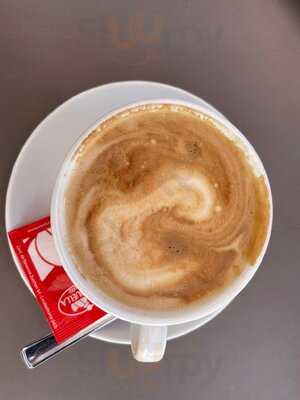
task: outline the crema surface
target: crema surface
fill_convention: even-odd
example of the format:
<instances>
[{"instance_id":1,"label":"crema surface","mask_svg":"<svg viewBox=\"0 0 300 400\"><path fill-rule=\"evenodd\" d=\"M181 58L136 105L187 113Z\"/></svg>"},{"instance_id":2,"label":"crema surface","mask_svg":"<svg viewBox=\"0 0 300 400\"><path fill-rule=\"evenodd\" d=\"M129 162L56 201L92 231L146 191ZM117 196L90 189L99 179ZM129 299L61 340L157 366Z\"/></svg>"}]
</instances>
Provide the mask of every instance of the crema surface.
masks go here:
<instances>
[{"instance_id":1,"label":"crema surface","mask_svg":"<svg viewBox=\"0 0 300 400\"><path fill-rule=\"evenodd\" d=\"M121 302L141 308L159 310L176 308L204 298L228 284L247 266L254 263L261 250L266 236L269 217L268 196L264 180L254 175L244 154L236 144L221 132L210 118L182 106L162 105L149 105L121 113L107 121L92 132L82 144L75 157L75 163L65 196L65 213L68 244L75 263L83 276L109 295Z\"/></svg>"}]
</instances>

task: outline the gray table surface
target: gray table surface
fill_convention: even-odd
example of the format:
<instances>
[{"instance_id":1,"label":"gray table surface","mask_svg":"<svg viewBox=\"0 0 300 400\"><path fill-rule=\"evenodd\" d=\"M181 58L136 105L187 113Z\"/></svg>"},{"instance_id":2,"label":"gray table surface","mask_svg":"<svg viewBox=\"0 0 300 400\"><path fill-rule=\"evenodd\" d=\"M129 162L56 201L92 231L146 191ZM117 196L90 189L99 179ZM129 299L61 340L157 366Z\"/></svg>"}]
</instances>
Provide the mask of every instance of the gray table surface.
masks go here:
<instances>
[{"instance_id":1,"label":"gray table surface","mask_svg":"<svg viewBox=\"0 0 300 400\"><path fill-rule=\"evenodd\" d=\"M0 282L1 298L0 313L1 329L0 352L0 399L44 400L53 399L170 399L295 400L300 398L300 289L300 219L299 215L300 193L299 169L300 153L300 3L296 0L180 0L41 1L35 0L0 0L0 186L1 200ZM131 79L153 80L169 83L191 91L212 103L233 121L246 134L261 156L269 174L273 190L275 219L271 243L261 269L246 290L215 320L192 334L169 343L165 358L160 364L146 365L135 363L127 347L107 344L90 339L37 370L31 371L25 369L18 356L19 347L45 334L48 329L39 309L18 275L7 246L4 224L5 194L10 171L21 147L35 126L52 110L68 98L85 89L108 82Z\"/></svg>"}]
</instances>

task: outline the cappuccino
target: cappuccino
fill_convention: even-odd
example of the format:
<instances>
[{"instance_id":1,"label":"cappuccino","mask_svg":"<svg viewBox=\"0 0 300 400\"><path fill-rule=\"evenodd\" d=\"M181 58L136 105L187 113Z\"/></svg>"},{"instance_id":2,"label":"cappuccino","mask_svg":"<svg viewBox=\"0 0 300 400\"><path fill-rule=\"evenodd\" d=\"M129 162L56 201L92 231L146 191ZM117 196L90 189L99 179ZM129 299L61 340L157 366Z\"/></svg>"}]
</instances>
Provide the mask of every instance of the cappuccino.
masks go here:
<instances>
[{"instance_id":1,"label":"cappuccino","mask_svg":"<svg viewBox=\"0 0 300 400\"><path fill-rule=\"evenodd\" d=\"M224 132L211 117L181 105L151 104L133 108L115 115L98 126L81 144L74 157L74 166L65 194L65 217L67 242L75 264L84 277L111 297L130 306L152 310L168 310L178 308L206 298L230 283L249 265L254 264L263 246L267 233L269 218L269 204L267 188L263 177L256 176L241 146Z\"/></svg>"}]
</instances>

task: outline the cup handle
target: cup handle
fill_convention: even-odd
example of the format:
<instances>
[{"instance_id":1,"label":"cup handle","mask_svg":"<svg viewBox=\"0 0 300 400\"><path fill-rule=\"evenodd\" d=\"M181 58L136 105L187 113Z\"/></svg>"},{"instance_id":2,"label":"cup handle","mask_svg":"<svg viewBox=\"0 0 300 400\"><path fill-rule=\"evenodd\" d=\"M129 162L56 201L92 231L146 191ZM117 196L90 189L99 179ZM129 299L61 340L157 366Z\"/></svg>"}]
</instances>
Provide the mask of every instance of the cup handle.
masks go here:
<instances>
[{"instance_id":1,"label":"cup handle","mask_svg":"<svg viewBox=\"0 0 300 400\"><path fill-rule=\"evenodd\" d=\"M131 324L131 345L132 353L134 357L137 361L144 362L156 362L160 361L163 357L165 351L167 338L167 326L151 326L143 325Z\"/></svg>"}]
</instances>

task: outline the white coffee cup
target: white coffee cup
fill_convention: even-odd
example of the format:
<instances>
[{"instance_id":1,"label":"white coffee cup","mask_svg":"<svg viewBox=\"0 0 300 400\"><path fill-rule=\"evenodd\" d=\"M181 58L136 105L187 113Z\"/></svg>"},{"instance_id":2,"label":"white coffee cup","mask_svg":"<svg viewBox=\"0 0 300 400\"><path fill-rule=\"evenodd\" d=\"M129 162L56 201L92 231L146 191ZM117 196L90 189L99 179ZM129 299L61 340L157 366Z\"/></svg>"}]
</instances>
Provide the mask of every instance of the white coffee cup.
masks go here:
<instances>
[{"instance_id":1,"label":"white coffee cup","mask_svg":"<svg viewBox=\"0 0 300 400\"><path fill-rule=\"evenodd\" d=\"M157 99L155 100L147 101L130 104L122 108L117 109L102 117L80 137L70 150L60 170L53 193L51 208L51 222L55 243L66 272L73 282L88 299L100 308L121 319L131 323L131 346L134 357L139 361L146 362L158 361L163 357L166 345L168 326L187 322L206 317L223 308L233 300L251 280L261 263L269 241L271 232L273 211L271 190L267 175L260 159L252 146L239 130L220 114L205 107L182 101ZM66 242L64 208L64 197L69 178L75 163L73 156L80 146L83 140L100 124L119 113L135 107L139 107L148 104L169 104L186 106L211 117L225 134L233 138L246 154L255 174L264 176L268 192L270 207L270 214L268 230L262 250L254 265L250 265L229 285L215 295L203 301L194 303L187 307L169 311L148 311L128 306L112 298L95 286L81 275L75 265Z\"/></svg>"}]
</instances>

